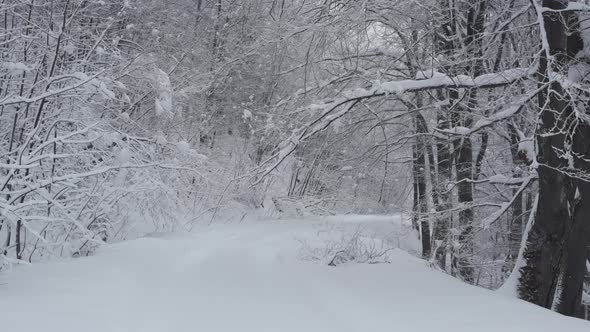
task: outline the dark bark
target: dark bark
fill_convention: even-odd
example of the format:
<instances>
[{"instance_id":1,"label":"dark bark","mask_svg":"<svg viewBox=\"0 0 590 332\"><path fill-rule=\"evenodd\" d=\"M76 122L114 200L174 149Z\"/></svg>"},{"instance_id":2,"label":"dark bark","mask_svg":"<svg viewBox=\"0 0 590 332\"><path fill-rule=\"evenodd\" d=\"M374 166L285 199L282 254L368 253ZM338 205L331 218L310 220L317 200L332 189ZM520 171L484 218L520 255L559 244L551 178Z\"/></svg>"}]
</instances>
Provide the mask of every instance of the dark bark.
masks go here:
<instances>
[{"instance_id":1,"label":"dark bark","mask_svg":"<svg viewBox=\"0 0 590 332\"><path fill-rule=\"evenodd\" d=\"M483 73L482 53L482 35L485 29L485 14L488 0L469 0L468 5L465 44L465 51L474 58L464 71L477 77ZM473 146L471 138L467 136L456 138L453 143L454 147L457 183L458 203L464 206L469 206L473 201L473 168L474 164L473 155ZM473 225L474 213L472 207L464 207L459 213L459 224L461 228L459 239L461 246L455 264L460 275L466 282L474 283L474 276L473 265L470 258L473 254L474 229ZM477 89L467 90L466 107L458 105L451 114L451 121L453 126L471 127L473 122L472 111L477 104Z\"/></svg>"},{"instance_id":2,"label":"dark bark","mask_svg":"<svg viewBox=\"0 0 590 332\"><path fill-rule=\"evenodd\" d=\"M417 135L416 140L414 167L415 188L417 192L414 197L416 198L414 205L417 210L416 212L420 226L422 247L422 256L426 259L430 259L431 249L431 244L430 227L427 215L428 211L427 204L426 166L426 146L424 136L423 134L427 132L426 124L421 115L417 115L414 121Z\"/></svg>"},{"instance_id":3,"label":"dark bark","mask_svg":"<svg viewBox=\"0 0 590 332\"><path fill-rule=\"evenodd\" d=\"M571 125L573 121L579 121L572 114L570 101L563 97L563 88L557 83L552 83L549 90L540 97L540 105L547 103L548 107L541 110L541 124L537 130L539 189L539 203L534 224L529 235L525 252L526 265L522 269L518 291L521 298L528 301L557 311L565 315L582 317L583 312L581 302L583 282L586 271L586 253L590 238L590 184L580 179L590 168L584 158L590 157L590 130L587 124L580 122L577 127ZM546 73L550 70L566 72L568 61L568 40L575 43L571 48L579 48L579 40L568 38L566 22L570 22L572 13L559 14L552 12L543 13L545 27L551 55L555 58L550 69L546 58L542 60L540 76L542 84L547 82ZM577 173L573 174L568 169L569 163L555 151L565 151L570 143ZM543 6L554 9L563 9L568 3L564 1L544 0ZM576 128L574 133L571 128Z\"/></svg>"},{"instance_id":4,"label":"dark bark","mask_svg":"<svg viewBox=\"0 0 590 332\"><path fill-rule=\"evenodd\" d=\"M5 256L8 255L8 251L7 251L10 246L11 242L12 231L10 223L8 223L6 229L7 234L6 235L4 246L4 251L1 253Z\"/></svg>"},{"instance_id":5,"label":"dark bark","mask_svg":"<svg viewBox=\"0 0 590 332\"><path fill-rule=\"evenodd\" d=\"M419 230L419 222L420 202L419 197L418 178L416 175L419 171L417 160L418 157L417 146L415 143L412 147L413 163L412 162L413 184L413 201L412 226L414 230Z\"/></svg>"},{"instance_id":6,"label":"dark bark","mask_svg":"<svg viewBox=\"0 0 590 332\"><path fill-rule=\"evenodd\" d=\"M22 245L21 239L22 221L18 220L16 224L15 234L16 258L20 260L22 257L23 244Z\"/></svg>"},{"instance_id":7,"label":"dark bark","mask_svg":"<svg viewBox=\"0 0 590 332\"><path fill-rule=\"evenodd\" d=\"M473 154L472 140L466 137L456 144L455 156L457 184L458 202L466 205L473 202L473 186L470 180L472 180ZM473 266L469 259L473 253L473 208L462 208L459 213L459 224L461 228L461 232L459 236L459 240L461 248L457 258L456 265L459 273L464 280L468 282L473 282Z\"/></svg>"},{"instance_id":8,"label":"dark bark","mask_svg":"<svg viewBox=\"0 0 590 332\"><path fill-rule=\"evenodd\" d=\"M451 209L452 205L451 194L448 187L452 180L452 169L451 144L450 140L443 140L439 139L436 144L437 165L437 171L433 179L433 192L436 193L438 200L436 207L437 217L433 227L433 248L435 248L434 257L436 263L441 269L446 270L447 264L446 262L447 252L450 242L450 230L452 219ZM450 62L455 55L455 44L457 32L456 30L457 26L455 22L456 14L454 8L448 0L439 0L438 7L439 16L438 21L440 25L437 30L435 38L435 46L437 53L445 56ZM437 129L441 130L450 129L449 112L449 107L443 107L437 114ZM457 98L456 90L449 91L447 97L442 89L437 91L437 98L441 101L447 99L448 105L452 105ZM457 74L451 66L445 66L443 69L450 75Z\"/></svg>"},{"instance_id":9,"label":"dark bark","mask_svg":"<svg viewBox=\"0 0 590 332\"><path fill-rule=\"evenodd\" d=\"M552 93L545 93L539 97L539 106L543 107L548 98L549 109L543 109L541 114L542 124L538 129L537 142L538 149L539 201L535 222L529 235L524 256L527 262L521 273L519 289L519 296L523 299L548 308L552 306L560 272L559 268L561 257L561 244L564 234L564 226L570 221L570 213L567 205L571 198L571 181L559 169L564 166L554 149L563 147L564 135L557 133L551 134L552 127L563 120L554 115L564 113L567 106ZM562 16L555 14L546 14L544 23L552 55L562 55L566 47L565 41L566 37L565 27L562 23ZM541 84L547 84L547 58L543 56L540 73ZM555 5L557 10L561 7L558 1L553 2L549 5ZM551 88L560 91L561 87L557 84L553 84ZM545 6L550 2L544 1Z\"/></svg>"},{"instance_id":10,"label":"dark bark","mask_svg":"<svg viewBox=\"0 0 590 332\"><path fill-rule=\"evenodd\" d=\"M432 248L432 242L428 209L427 194L427 175L431 174L431 180L434 175L434 158L431 143L428 137L429 132L427 122L420 112L416 112L413 119L414 127L416 136L413 148L413 169L414 191L414 214L413 223L414 227L419 227L420 231L420 237L422 244L422 255L424 259L430 259ZM415 77L419 66L415 65L415 59L409 56L414 55L413 46L417 44L419 39L417 30L411 30L411 44L404 34L398 31L398 35L404 43L407 50L406 64L410 71L410 75ZM423 96L421 92L415 92L415 106L418 110L423 107ZM433 201L437 201L435 197L432 197ZM430 167L427 168L427 160ZM387 140L386 135L384 130L385 139Z\"/></svg>"},{"instance_id":11,"label":"dark bark","mask_svg":"<svg viewBox=\"0 0 590 332\"><path fill-rule=\"evenodd\" d=\"M449 244L449 230L451 223L451 198L447 186L451 181L451 174L452 170L449 143L445 141L439 141L436 146L438 162L437 167L438 169L437 176L433 181L433 190L436 194L438 198L438 203L436 207L437 215L436 221L433 228L433 234L434 248L436 248L435 256L435 260L440 268L446 270L446 264L447 248ZM444 121L439 117L439 128L444 129L449 126L444 125Z\"/></svg>"},{"instance_id":12,"label":"dark bark","mask_svg":"<svg viewBox=\"0 0 590 332\"><path fill-rule=\"evenodd\" d=\"M590 183L579 179L573 179L574 184L573 193L573 212L570 230L566 235L564 253L565 256L562 268L562 282L559 303L556 309L560 313L577 317L584 317L584 309L582 305L582 297L585 277L588 271L586 266L587 254L590 247ZM574 135L572 147L575 156L581 157L575 159L575 167L585 174L590 174L590 164L586 161L590 159L590 126L586 123L580 123ZM568 39L568 48L570 44L571 39Z\"/></svg>"},{"instance_id":13,"label":"dark bark","mask_svg":"<svg viewBox=\"0 0 590 332\"><path fill-rule=\"evenodd\" d=\"M452 179L452 162L455 162L455 172L458 203L462 206L459 212L459 222L457 226L461 232L458 239L461 245L458 251L452 254L453 273L458 273L466 282L473 282L473 265L470 259L473 254L473 224L474 212L470 206L473 201L473 188L472 181L474 174L473 144L470 137L463 137L458 136L451 138L451 143L438 142L437 149L439 173L435 186L440 205L437 209L442 212L435 225L434 234L434 242L438 243L435 258L439 266L444 267L446 255L446 243L449 236L450 218L443 212L449 210L452 204L448 190L447 185ZM439 14L438 20L440 25L435 38L435 45L438 54L444 55L448 64L443 67L444 71L449 75L479 75L483 74L482 53L482 36L485 29L485 15L487 7L487 0L469 0L459 4L446 0L439 0L438 4ZM438 114L439 128L453 126L470 127L473 121L471 112L477 104L477 89L467 89L463 97L457 88L449 88L448 93L448 114ZM464 31L457 31L460 26L465 26ZM471 61L465 61L465 57L469 57ZM450 145L454 149L451 154ZM456 24L461 22L466 24Z\"/></svg>"},{"instance_id":14,"label":"dark bark","mask_svg":"<svg viewBox=\"0 0 590 332\"><path fill-rule=\"evenodd\" d=\"M474 175L473 176L474 180L477 180L481 174L482 170L483 162L484 161L488 146L489 138L489 134L485 131L481 133L481 143L479 151L476 158Z\"/></svg>"},{"instance_id":15,"label":"dark bark","mask_svg":"<svg viewBox=\"0 0 590 332\"><path fill-rule=\"evenodd\" d=\"M519 193L518 189L513 189L513 195L518 195L512 206L512 210L511 217L509 221L509 236L508 234L509 248L507 262L512 266L517 259L520 249L523 232L523 222L524 218L523 201L522 193ZM509 124L508 129L510 140L510 146L513 168L513 177L518 178L522 177L524 163L519 152L519 148L520 138L516 129L513 124Z\"/></svg>"}]
</instances>

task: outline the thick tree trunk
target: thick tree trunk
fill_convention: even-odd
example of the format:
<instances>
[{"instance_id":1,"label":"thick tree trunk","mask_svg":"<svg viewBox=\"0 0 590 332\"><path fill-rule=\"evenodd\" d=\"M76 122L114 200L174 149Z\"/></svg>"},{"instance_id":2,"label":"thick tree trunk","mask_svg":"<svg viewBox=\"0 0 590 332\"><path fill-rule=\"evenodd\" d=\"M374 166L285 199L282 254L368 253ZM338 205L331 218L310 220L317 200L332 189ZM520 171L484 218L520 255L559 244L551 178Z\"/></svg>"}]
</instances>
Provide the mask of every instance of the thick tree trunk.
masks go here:
<instances>
[{"instance_id":1,"label":"thick tree trunk","mask_svg":"<svg viewBox=\"0 0 590 332\"><path fill-rule=\"evenodd\" d=\"M458 202L462 207L459 213L459 222L461 229L459 240L461 246L455 263L459 274L466 282L474 283L474 267L471 259L474 252L473 244L474 238L474 212L471 206L473 199L473 177L474 167L472 139L468 136L456 138L454 142L457 184ZM466 35L464 42L466 53L473 57L465 71L468 75L478 76L483 73L482 51L482 35L484 31L485 15L488 0L472 0L468 1ZM473 122L472 111L477 104L477 89L467 90L467 107L456 106L451 114L452 125L456 127L460 126L470 128Z\"/></svg>"},{"instance_id":2,"label":"thick tree trunk","mask_svg":"<svg viewBox=\"0 0 590 332\"><path fill-rule=\"evenodd\" d=\"M439 139L436 144L437 166L437 171L433 179L433 190L436 194L438 199L438 203L436 207L437 216L433 228L433 237L434 259L436 263L441 269L446 270L447 266L446 258L451 236L450 229L452 222L452 207L453 203L449 186L452 181L452 167L451 144L450 140L443 140ZM455 22L456 15L454 7L448 0L439 0L438 9L439 16L437 20L440 24L435 41L435 46L437 53L445 56L447 61L451 62L455 52L456 30L457 26ZM448 106L437 112L437 129L442 130L450 129L449 112ZM447 105L452 105L457 96L455 91L450 91L447 97L444 92L440 89L437 93L437 98L441 101L447 100ZM445 71L450 73L454 73L453 68L446 66Z\"/></svg>"},{"instance_id":3,"label":"thick tree trunk","mask_svg":"<svg viewBox=\"0 0 590 332\"><path fill-rule=\"evenodd\" d=\"M458 203L463 206L459 213L459 223L461 231L459 238L460 247L455 264L458 272L465 281L471 283L474 281L473 277L473 265L470 258L473 254L473 218L474 216L472 207L466 207L473 202L473 184L471 183L473 171L473 149L471 139L464 136L461 140L455 143L455 158L457 183Z\"/></svg>"},{"instance_id":4,"label":"thick tree trunk","mask_svg":"<svg viewBox=\"0 0 590 332\"><path fill-rule=\"evenodd\" d=\"M518 189L513 189L513 195L519 195L512 206L512 210L511 217L509 221L509 232L508 236L509 246L507 261L508 272L511 270L519 254L523 233L524 210L522 193L518 194ZM522 177L524 163L519 153L519 148L520 138L516 129L511 123L508 127L508 129L510 140L510 146L513 168L513 177L518 178Z\"/></svg>"},{"instance_id":5,"label":"thick tree trunk","mask_svg":"<svg viewBox=\"0 0 590 332\"><path fill-rule=\"evenodd\" d=\"M539 104L548 106L541 110L541 123L537 131L539 190L539 201L535 222L530 232L525 253L526 265L522 268L518 292L522 299L557 311L565 315L582 317L583 312L581 304L583 282L586 269L586 253L590 238L590 184L580 179L581 173L572 176L569 162L560 155L558 151L566 151L570 143L575 161L576 171L587 173L590 169L584 159L590 156L590 131L587 125L581 122L574 131L564 129L556 132L554 128L576 128L571 122L577 120L572 114L571 106L568 100L564 98L563 89L559 83L552 83L546 93L541 96ZM555 59L550 68L545 57L541 65L542 83L547 82L547 73L554 71L564 72L567 67L568 31L565 23L570 19L566 15L553 12L543 13L545 31L551 55ZM557 10L565 8L567 1L545 0L542 6ZM568 137L573 137L572 143Z\"/></svg>"},{"instance_id":6,"label":"thick tree trunk","mask_svg":"<svg viewBox=\"0 0 590 332\"><path fill-rule=\"evenodd\" d=\"M437 264L441 269L445 270L447 266L446 262L447 248L449 245L449 238L450 234L449 230L451 223L451 211L452 203L450 194L447 187L451 180L452 175L450 150L448 142L441 141L436 144L437 156L437 172L433 190L436 194L438 199L438 203L436 207L437 217L433 229L433 239L435 251L434 258ZM438 127L444 129L444 127Z\"/></svg>"}]
</instances>

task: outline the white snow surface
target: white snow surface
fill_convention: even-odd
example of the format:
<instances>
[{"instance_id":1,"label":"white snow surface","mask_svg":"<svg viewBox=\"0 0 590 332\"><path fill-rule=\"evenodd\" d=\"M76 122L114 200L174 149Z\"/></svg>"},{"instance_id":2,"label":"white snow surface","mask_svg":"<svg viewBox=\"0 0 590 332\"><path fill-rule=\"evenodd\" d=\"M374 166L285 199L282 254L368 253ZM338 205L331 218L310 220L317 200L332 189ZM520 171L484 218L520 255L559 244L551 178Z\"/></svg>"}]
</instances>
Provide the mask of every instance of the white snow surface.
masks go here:
<instances>
[{"instance_id":1,"label":"white snow surface","mask_svg":"<svg viewBox=\"0 0 590 332\"><path fill-rule=\"evenodd\" d=\"M189 234L152 234L140 239L107 246L94 256L18 267L0 277L0 326L6 331L33 332L129 332L176 331L296 332L451 331L514 331L523 332L554 331L590 331L590 323L566 317L501 294L467 285L429 267L427 263L405 252L420 249L414 234L398 217L374 217L348 216L311 219L203 226ZM355 236L379 249L384 245L400 248L388 251L386 259L390 263L374 264L349 263L333 267L326 264L331 258L321 256Z\"/></svg>"}]
</instances>

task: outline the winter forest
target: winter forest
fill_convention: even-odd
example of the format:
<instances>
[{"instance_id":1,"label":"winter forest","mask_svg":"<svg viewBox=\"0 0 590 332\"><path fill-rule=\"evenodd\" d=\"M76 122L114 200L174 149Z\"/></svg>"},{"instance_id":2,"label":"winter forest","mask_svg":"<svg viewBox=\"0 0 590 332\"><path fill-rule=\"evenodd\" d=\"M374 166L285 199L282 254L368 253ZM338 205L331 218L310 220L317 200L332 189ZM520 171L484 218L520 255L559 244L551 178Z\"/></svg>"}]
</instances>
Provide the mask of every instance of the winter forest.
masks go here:
<instances>
[{"instance_id":1,"label":"winter forest","mask_svg":"<svg viewBox=\"0 0 590 332\"><path fill-rule=\"evenodd\" d=\"M0 0L0 331L440 331L590 331L590 277L590 0Z\"/></svg>"}]
</instances>

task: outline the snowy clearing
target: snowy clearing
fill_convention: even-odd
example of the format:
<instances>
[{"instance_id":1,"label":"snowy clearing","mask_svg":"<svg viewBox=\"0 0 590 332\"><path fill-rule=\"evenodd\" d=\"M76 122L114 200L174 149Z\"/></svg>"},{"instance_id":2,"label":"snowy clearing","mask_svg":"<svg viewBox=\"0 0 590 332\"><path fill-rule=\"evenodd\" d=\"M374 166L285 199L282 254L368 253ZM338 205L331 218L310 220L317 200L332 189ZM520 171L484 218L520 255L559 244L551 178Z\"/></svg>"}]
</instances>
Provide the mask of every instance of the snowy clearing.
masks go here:
<instances>
[{"instance_id":1,"label":"snowy clearing","mask_svg":"<svg viewBox=\"0 0 590 332\"><path fill-rule=\"evenodd\" d=\"M399 218L358 216L205 226L188 235L153 234L140 239L105 247L96 256L18 267L0 278L0 320L7 331L87 332L170 331L339 331L507 331L532 332L558 330L571 332L590 331L590 323L566 317L530 304L486 290L470 286L432 269L405 251L416 251L420 248L415 236ZM353 246L353 251L379 253L373 259L387 264L344 264L334 267L326 265L335 254Z\"/></svg>"}]
</instances>

